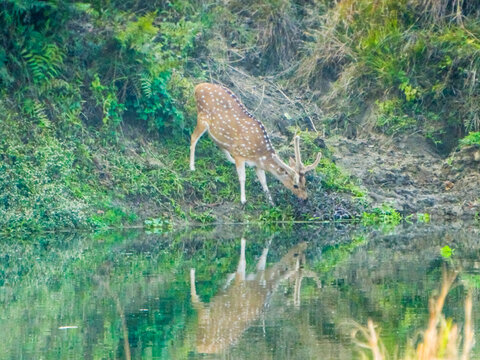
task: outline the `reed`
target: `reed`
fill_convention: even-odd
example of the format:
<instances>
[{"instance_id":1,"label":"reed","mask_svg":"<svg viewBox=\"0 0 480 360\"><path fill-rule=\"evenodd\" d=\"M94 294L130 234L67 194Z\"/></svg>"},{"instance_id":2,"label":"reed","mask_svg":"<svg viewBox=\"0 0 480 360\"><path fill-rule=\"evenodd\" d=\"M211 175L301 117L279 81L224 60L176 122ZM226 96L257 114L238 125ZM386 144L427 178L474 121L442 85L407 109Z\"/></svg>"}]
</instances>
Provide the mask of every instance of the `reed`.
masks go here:
<instances>
[{"instance_id":1,"label":"reed","mask_svg":"<svg viewBox=\"0 0 480 360\"><path fill-rule=\"evenodd\" d=\"M395 359L414 360L435 360L439 359L458 360L468 360L474 343L474 334L472 316L472 296L470 292L465 299L465 322L463 328L463 339L461 336L461 331L459 326L446 319L442 312L446 297L452 286L457 276L458 272L448 272L444 270L442 278L442 284L438 296L429 298L429 315L428 326L421 334L421 339L416 347L412 345L407 345L405 355L401 358L396 353L390 354L382 342L379 335L379 331L371 319L368 320L367 327L357 324L352 332L352 336L354 343L358 346L360 354L363 359L373 358L375 360Z\"/></svg>"}]
</instances>

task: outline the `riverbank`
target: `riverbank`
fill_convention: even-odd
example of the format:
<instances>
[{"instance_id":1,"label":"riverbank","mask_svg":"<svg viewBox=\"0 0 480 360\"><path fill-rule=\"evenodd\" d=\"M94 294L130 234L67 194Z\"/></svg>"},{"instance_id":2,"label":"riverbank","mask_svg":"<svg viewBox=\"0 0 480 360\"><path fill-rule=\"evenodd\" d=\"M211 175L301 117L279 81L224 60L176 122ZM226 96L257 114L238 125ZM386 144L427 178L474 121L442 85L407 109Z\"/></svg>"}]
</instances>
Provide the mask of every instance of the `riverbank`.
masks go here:
<instances>
[{"instance_id":1,"label":"riverbank","mask_svg":"<svg viewBox=\"0 0 480 360\"><path fill-rule=\"evenodd\" d=\"M188 0L177 2L107 2L63 3L36 1L27 4L10 0L0 15L0 21L5 24L0 33L0 193L0 232L40 232L66 229L93 230L149 223L166 227L217 222L331 221L381 217L427 213L440 219L475 218L478 212L478 165L480 138L478 112L480 55L478 9L465 1L453 11L446 3L441 13L417 0L402 2L383 0L377 6L362 0L348 6L343 2L316 2L301 4L289 0L261 2L214 1L210 4ZM286 160L293 155L292 138L300 133L303 159L308 164L319 150L324 156L317 170L307 176L308 202L300 202L271 176L267 179L277 206L269 207L252 170L247 172L247 206L240 206L238 179L234 168L206 136L200 140L197 150L197 171L189 172L187 162L190 136L197 118L192 88L200 82L220 83L232 89L253 115L263 122L279 155Z\"/></svg>"}]
</instances>

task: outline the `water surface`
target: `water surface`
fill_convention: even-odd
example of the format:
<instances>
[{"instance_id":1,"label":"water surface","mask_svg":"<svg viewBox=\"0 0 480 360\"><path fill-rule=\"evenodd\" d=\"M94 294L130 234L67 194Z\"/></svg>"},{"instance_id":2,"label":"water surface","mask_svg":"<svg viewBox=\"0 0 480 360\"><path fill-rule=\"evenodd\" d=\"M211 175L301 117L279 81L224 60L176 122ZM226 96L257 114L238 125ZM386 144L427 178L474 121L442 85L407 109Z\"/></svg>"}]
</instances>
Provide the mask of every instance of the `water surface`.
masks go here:
<instances>
[{"instance_id":1,"label":"water surface","mask_svg":"<svg viewBox=\"0 0 480 360\"><path fill-rule=\"evenodd\" d=\"M307 228L303 227L272 231L253 227L218 227L164 234L147 234L141 231L95 235L69 234L46 235L23 239L9 237L0 240L0 359L115 359L119 358L154 359L350 359L359 357L350 337L354 322L365 324L370 317L380 326L382 338L388 349L398 348L401 353L409 338L415 341L418 331L425 328L428 316L428 298L440 287L443 266L462 270L446 301L445 314L461 326L464 320L463 304L468 288L473 292L475 329L480 334L480 244L478 228L465 224L444 226L428 225L400 227L390 232L335 226ZM446 260L439 251L445 244L454 249L453 255ZM476 346L472 358L480 358L480 346Z\"/></svg>"}]
</instances>

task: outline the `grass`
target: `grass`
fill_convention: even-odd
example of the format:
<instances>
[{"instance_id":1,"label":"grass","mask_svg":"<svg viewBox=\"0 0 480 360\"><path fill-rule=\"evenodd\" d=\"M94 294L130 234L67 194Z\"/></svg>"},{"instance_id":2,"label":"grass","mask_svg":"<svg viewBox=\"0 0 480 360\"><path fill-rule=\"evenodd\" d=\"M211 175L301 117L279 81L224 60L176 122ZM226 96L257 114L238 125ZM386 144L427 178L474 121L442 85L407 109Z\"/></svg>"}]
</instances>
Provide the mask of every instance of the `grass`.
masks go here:
<instances>
[{"instance_id":1,"label":"grass","mask_svg":"<svg viewBox=\"0 0 480 360\"><path fill-rule=\"evenodd\" d=\"M145 218L168 219L173 222L209 223L216 217L216 207L224 207L234 221L289 221L328 217L334 202L365 209L365 193L355 180L336 166L326 150L318 147L317 132L300 131L308 122L314 129L326 124L326 131L358 127L384 132L393 136L406 131L420 131L436 142L442 142L445 136L460 136L469 131L462 144L478 144L478 88L475 75L479 65L479 27L474 8L464 2L455 17L459 22L447 22L453 14L434 11L434 5L422 9L423 3L383 0L374 6L370 1L301 4L288 0L215 2L199 8L194 1L184 0L156 6L114 1L104 3L90 1L72 6L40 2L10 1L0 17L6 25L0 35L0 110L4 115L0 124L0 226L3 232L103 228L141 223ZM297 127L283 133L300 132L306 162L310 162L320 149L324 156L315 174L307 177L314 204L303 208L276 180L269 182L278 203L277 208L266 208L264 196L251 171L247 174L248 206L240 211L238 181L234 168L210 142L202 139L197 150L197 172L188 171L188 142L196 117L192 89L199 81L217 81L242 90L239 94L260 108L274 109L269 126L281 115L273 96L288 100L289 111L294 117L285 128L295 123ZM364 223L396 222L395 213L380 209L363 215ZM290 155L292 149L285 145L279 151L281 155ZM330 195L343 198L323 206ZM278 91L273 95L264 85L269 84ZM374 118L364 118L369 109Z\"/></svg>"},{"instance_id":2,"label":"grass","mask_svg":"<svg viewBox=\"0 0 480 360\"><path fill-rule=\"evenodd\" d=\"M342 128L348 133L353 128L363 131L372 131L372 127L391 136L412 132L420 132L437 143L442 151L449 152L468 131L479 131L478 104L479 89L477 81L473 79L480 66L480 53L478 12L465 3L453 9L446 1L430 2L431 8L421 1L402 1L384 0L374 3L364 0L339 2L321 10L317 19L317 27L308 30L312 35L305 45L305 51L300 58L300 64L290 84L309 89L320 101L321 108L325 111L324 120L333 128ZM462 102L458 101L458 93L462 93ZM452 23L452 18L463 20Z\"/></svg>"},{"instance_id":3,"label":"grass","mask_svg":"<svg viewBox=\"0 0 480 360\"><path fill-rule=\"evenodd\" d=\"M438 296L431 298L429 302L429 316L427 328L421 332L421 338L415 348L413 345L407 345L406 354L401 358L407 360L425 360L448 359L453 360L458 359L467 360L474 344L474 338L472 314L472 296L470 292L465 299L465 322L463 328L463 339L461 339L460 327L449 320L445 319L442 310L448 293L457 276L457 272L447 272L444 268L441 287ZM366 327L359 325L356 326L352 333L352 337L359 350L362 358L368 358L369 353L374 360L399 359L396 355L388 353L379 336L379 331L371 319L369 319Z\"/></svg>"}]
</instances>

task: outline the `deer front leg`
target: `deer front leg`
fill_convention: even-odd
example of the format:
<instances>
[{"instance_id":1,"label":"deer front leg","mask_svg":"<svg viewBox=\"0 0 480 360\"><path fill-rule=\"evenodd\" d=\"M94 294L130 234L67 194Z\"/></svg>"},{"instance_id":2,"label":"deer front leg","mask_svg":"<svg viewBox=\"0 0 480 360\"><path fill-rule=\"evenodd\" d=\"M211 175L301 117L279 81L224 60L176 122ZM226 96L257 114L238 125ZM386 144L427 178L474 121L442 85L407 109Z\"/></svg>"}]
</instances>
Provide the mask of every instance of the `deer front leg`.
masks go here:
<instances>
[{"instance_id":1,"label":"deer front leg","mask_svg":"<svg viewBox=\"0 0 480 360\"><path fill-rule=\"evenodd\" d=\"M239 160L235 159L236 167L239 179L240 185L241 199L241 203L244 204L246 203L245 188L245 182L246 178L245 169L245 161L243 160Z\"/></svg>"},{"instance_id":2,"label":"deer front leg","mask_svg":"<svg viewBox=\"0 0 480 360\"><path fill-rule=\"evenodd\" d=\"M263 189L267 196L269 202L271 206L275 206L268 188L266 178L265 171L262 169L258 167L256 167L255 170L258 178L261 184Z\"/></svg>"},{"instance_id":3,"label":"deer front leg","mask_svg":"<svg viewBox=\"0 0 480 360\"><path fill-rule=\"evenodd\" d=\"M236 274L236 279L243 281L245 280L246 276L246 259L245 255L246 241L243 237L241 240L241 247L239 263L238 264Z\"/></svg>"},{"instance_id":4,"label":"deer front leg","mask_svg":"<svg viewBox=\"0 0 480 360\"><path fill-rule=\"evenodd\" d=\"M192 268L190 270L190 290L192 303L196 304L200 303L199 297L198 296L196 292L195 279L195 270L196 269Z\"/></svg>"},{"instance_id":5,"label":"deer front leg","mask_svg":"<svg viewBox=\"0 0 480 360\"><path fill-rule=\"evenodd\" d=\"M197 123L197 125L194 131L191 136L190 155L190 170L193 171L195 170L195 164L194 166L195 158L195 151L196 145L199 139L205 132L208 128L208 124L203 121L199 119Z\"/></svg>"}]
</instances>

